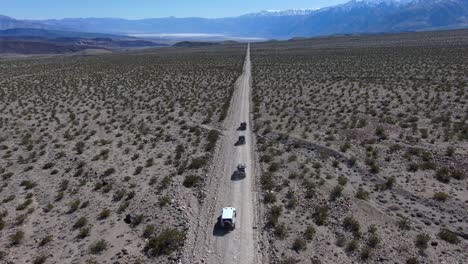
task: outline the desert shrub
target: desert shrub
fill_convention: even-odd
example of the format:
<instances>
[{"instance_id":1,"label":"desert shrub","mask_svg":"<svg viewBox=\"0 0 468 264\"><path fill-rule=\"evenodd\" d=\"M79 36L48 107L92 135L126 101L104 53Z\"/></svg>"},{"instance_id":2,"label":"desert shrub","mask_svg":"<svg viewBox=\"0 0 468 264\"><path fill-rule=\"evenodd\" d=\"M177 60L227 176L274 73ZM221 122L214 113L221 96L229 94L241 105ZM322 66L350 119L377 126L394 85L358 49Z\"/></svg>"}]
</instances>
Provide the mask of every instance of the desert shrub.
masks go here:
<instances>
[{"instance_id":1,"label":"desert shrub","mask_svg":"<svg viewBox=\"0 0 468 264\"><path fill-rule=\"evenodd\" d=\"M415 241L415 245L419 250L423 251L427 249L429 244L429 242L431 239L429 235L427 234L418 234L416 237Z\"/></svg>"},{"instance_id":2,"label":"desert shrub","mask_svg":"<svg viewBox=\"0 0 468 264\"><path fill-rule=\"evenodd\" d=\"M360 224L357 220L350 216L348 217L346 217L343 222L343 227L348 231L354 232L352 233L355 234L359 234L360 230Z\"/></svg>"},{"instance_id":3,"label":"desert shrub","mask_svg":"<svg viewBox=\"0 0 468 264\"><path fill-rule=\"evenodd\" d=\"M450 157L452 157L455 153L455 148L451 146L450 146L448 147L447 147L446 151L446 155Z\"/></svg>"},{"instance_id":4,"label":"desert shrub","mask_svg":"<svg viewBox=\"0 0 468 264\"><path fill-rule=\"evenodd\" d=\"M265 194L264 197L264 203L268 204L271 203L275 203L276 201L276 197L273 193L269 192Z\"/></svg>"},{"instance_id":5,"label":"desert shrub","mask_svg":"<svg viewBox=\"0 0 468 264\"><path fill-rule=\"evenodd\" d=\"M281 260L280 264L295 264L300 263L300 260L298 260L292 257L288 257L284 258L283 260Z\"/></svg>"},{"instance_id":6,"label":"desert shrub","mask_svg":"<svg viewBox=\"0 0 468 264\"><path fill-rule=\"evenodd\" d=\"M145 168L146 166L147 168L153 166L154 164L154 159L153 158L149 158L149 160L148 158L145 164Z\"/></svg>"},{"instance_id":7,"label":"desert shrub","mask_svg":"<svg viewBox=\"0 0 468 264\"><path fill-rule=\"evenodd\" d=\"M420 166L416 163L412 162L413 163L409 163L408 166L407 170L410 172L414 172L418 171L419 167Z\"/></svg>"},{"instance_id":8,"label":"desert shrub","mask_svg":"<svg viewBox=\"0 0 468 264\"><path fill-rule=\"evenodd\" d=\"M166 196L161 196L163 197L159 197L158 200L158 205L161 207L163 207L170 203L171 199L170 201L170 197Z\"/></svg>"},{"instance_id":9,"label":"desert shrub","mask_svg":"<svg viewBox=\"0 0 468 264\"><path fill-rule=\"evenodd\" d=\"M376 248L381 241L380 237L376 234L371 234L368 239L367 244L370 248Z\"/></svg>"},{"instance_id":10,"label":"desert shrub","mask_svg":"<svg viewBox=\"0 0 468 264\"><path fill-rule=\"evenodd\" d=\"M144 250L146 254L153 257L158 256L165 255L169 255L173 252L177 250L182 246L185 239L185 235L176 229L165 229L157 236L151 238L145 246Z\"/></svg>"},{"instance_id":11,"label":"desert shrub","mask_svg":"<svg viewBox=\"0 0 468 264\"><path fill-rule=\"evenodd\" d=\"M369 259L372 253L372 249L369 247L364 247L361 252L360 254L360 258L363 260L365 260Z\"/></svg>"},{"instance_id":12,"label":"desert shrub","mask_svg":"<svg viewBox=\"0 0 468 264\"><path fill-rule=\"evenodd\" d=\"M2 176L2 179L5 180L6 180L12 177L14 174L13 172L6 172L8 173L4 173Z\"/></svg>"},{"instance_id":13,"label":"desert shrub","mask_svg":"<svg viewBox=\"0 0 468 264\"><path fill-rule=\"evenodd\" d=\"M316 193L315 186L314 187L308 186L307 185L305 193L305 197L306 199L310 199L314 197L315 197Z\"/></svg>"},{"instance_id":14,"label":"desert shrub","mask_svg":"<svg viewBox=\"0 0 468 264\"><path fill-rule=\"evenodd\" d=\"M276 226L278 222L280 216L281 216L283 208L282 207L278 205L274 205L270 210L269 224L272 226Z\"/></svg>"},{"instance_id":15,"label":"desert shrub","mask_svg":"<svg viewBox=\"0 0 468 264\"><path fill-rule=\"evenodd\" d=\"M331 200L335 200L342 196L343 187L341 185L337 185L337 187L336 185L330 194L330 198Z\"/></svg>"},{"instance_id":16,"label":"desert shrub","mask_svg":"<svg viewBox=\"0 0 468 264\"><path fill-rule=\"evenodd\" d=\"M297 155L293 154L288 157L288 162L290 163L296 161L297 161Z\"/></svg>"},{"instance_id":17,"label":"desert shrub","mask_svg":"<svg viewBox=\"0 0 468 264\"><path fill-rule=\"evenodd\" d=\"M153 178L152 176L148 184L151 186L152 186L157 183L157 178L153 176Z\"/></svg>"},{"instance_id":18,"label":"desert shrub","mask_svg":"<svg viewBox=\"0 0 468 264\"><path fill-rule=\"evenodd\" d=\"M325 225L329 214L328 212L328 208L326 207L320 207L314 212L313 217L315 223L320 226Z\"/></svg>"},{"instance_id":19,"label":"desert shrub","mask_svg":"<svg viewBox=\"0 0 468 264\"><path fill-rule=\"evenodd\" d=\"M376 160L374 159L366 159L366 163L369 167L369 171L373 174L376 174L380 172L380 168Z\"/></svg>"},{"instance_id":20,"label":"desert shrub","mask_svg":"<svg viewBox=\"0 0 468 264\"><path fill-rule=\"evenodd\" d=\"M419 164L418 163L418 167L422 170L436 170L437 166L437 164L431 161L425 161L423 162Z\"/></svg>"},{"instance_id":21,"label":"desert shrub","mask_svg":"<svg viewBox=\"0 0 468 264\"><path fill-rule=\"evenodd\" d=\"M155 230L155 226L151 224L148 225L147 224L143 232L142 236L145 238L149 238L154 234Z\"/></svg>"},{"instance_id":22,"label":"desert shrub","mask_svg":"<svg viewBox=\"0 0 468 264\"><path fill-rule=\"evenodd\" d=\"M450 177L448 168L444 167L442 167L436 171L436 179L441 182L444 183L449 183L450 181Z\"/></svg>"},{"instance_id":23,"label":"desert shrub","mask_svg":"<svg viewBox=\"0 0 468 264\"><path fill-rule=\"evenodd\" d=\"M133 174L134 175L138 175L142 172L143 168L142 166L137 166Z\"/></svg>"},{"instance_id":24,"label":"desert shrub","mask_svg":"<svg viewBox=\"0 0 468 264\"><path fill-rule=\"evenodd\" d=\"M24 232L20 230L14 233L15 234L10 235L9 240L10 238L11 245L20 245L24 238Z\"/></svg>"},{"instance_id":25,"label":"desert shrub","mask_svg":"<svg viewBox=\"0 0 468 264\"><path fill-rule=\"evenodd\" d=\"M42 169L46 170L51 168L55 166L55 163L51 162L47 162L49 163L44 164L42 168Z\"/></svg>"},{"instance_id":26,"label":"desert shrub","mask_svg":"<svg viewBox=\"0 0 468 264\"><path fill-rule=\"evenodd\" d=\"M25 214L19 215L15 218L15 225L20 226L18 225L22 225L27 218L28 214L26 212Z\"/></svg>"},{"instance_id":27,"label":"desert shrub","mask_svg":"<svg viewBox=\"0 0 468 264\"><path fill-rule=\"evenodd\" d=\"M341 248L345 246L347 241L345 236L344 236L340 234L340 235L337 236L335 243L335 245Z\"/></svg>"},{"instance_id":28,"label":"desert shrub","mask_svg":"<svg viewBox=\"0 0 468 264\"><path fill-rule=\"evenodd\" d=\"M160 189L167 189L165 188L169 187L172 182L172 181L171 177L167 176L165 176L161 181Z\"/></svg>"},{"instance_id":29,"label":"desert shrub","mask_svg":"<svg viewBox=\"0 0 468 264\"><path fill-rule=\"evenodd\" d=\"M67 190L69 186L69 180L62 180L59 185L59 192L63 192Z\"/></svg>"},{"instance_id":30,"label":"desert shrub","mask_svg":"<svg viewBox=\"0 0 468 264\"><path fill-rule=\"evenodd\" d=\"M351 146L350 142L348 141L347 141L342 145L340 147L340 151L342 152L346 152Z\"/></svg>"},{"instance_id":31,"label":"desert shrub","mask_svg":"<svg viewBox=\"0 0 468 264\"><path fill-rule=\"evenodd\" d=\"M46 262L47 258L48 257L44 255L40 255L40 256L35 257L33 261L33 264L42 264Z\"/></svg>"},{"instance_id":32,"label":"desert shrub","mask_svg":"<svg viewBox=\"0 0 468 264\"><path fill-rule=\"evenodd\" d=\"M98 254L106 250L108 246L108 242L102 239L93 243L89 246L89 250L91 254Z\"/></svg>"},{"instance_id":33,"label":"desert shrub","mask_svg":"<svg viewBox=\"0 0 468 264\"><path fill-rule=\"evenodd\" d=\"M449 195L447 193L443 192L438 192L434 194L433 198L438 201L445 202L449 197Z\"/></svg>"},{"instance_id":34,"label":"desert shrub","mask_svg":"<svg viewBox=\"0 0 468 264\"><path fill-rule=\"evenodd\" d=\"M311 241L315 235L316 231L314 227L312 226L308 226L305 231L304 234L305 239L309 241Z\"/></svg>"},{"instance_id":35,"label":"desert shrub","mask_svg":"<svg viewBox=\"0 0 468 264\"><path fill-rule=\"evenodd\" d=\"M385 134L385 129L382 127L377 127L375 131L375 135L381 140L385 140L387 137L386 132Z\"/></svg>"},{"instance_id":36,"label":"desert shrub","mask_svg":"<svg viewBox=\"0 0 468 264\"><path fill-rule=\"evenodd\" d=\"M40 248L41 247L46 245L52 241L53 241L53 237L52 235L48 235L46 236L42 239L41 240L39 243Z\"/></svg>"},{"instance_id":37,"label":"desert shrub","mask_svg":"<svg viewBox=\"0 0 468 264\"><path fill-rule=\"evenodd\" d=\"M214 130L210 130L207 137L207 143L205 149L205 151L209 152L213 151L219 138L220 134L218 131Z\"/></svg>"},{"instance_id":38,"label":"desert shrub","mask_svg":"<svg viewBox=\"0 0 468 264\"><path fill-rule=\"evenodd\" d=\"M64 192L58 192L56 196L55 197L55 201L59 201L63 199L64 195Z\"/></svg>"},{"instance_id":39,"label":"desert shrub","mask_svg":"<svg viewBox=\"0 0 468 264\"><path fill-rule=\"evenodd\" d=\"M26 200L21 204L16 207L16 210L19 211L25 210L32 202L32 199L28 199Z\"/></svg>"},{"instance_id":40,"label":"desert shrub","mask_svg":"<svg viewBox=\"0 0 468 264\"><path fill-rule=\"evenodd\" d=\"M73 226L74 230L75 229L81 228L87 225L88 221L86 217L80 217L75 223Z\"/></svg>"},{"instance_id":41,"label":"desert shrub","mask_svg":"<svg viewBox=\"0 0 468 264\"><path fill-rule=\"evenodd\" d=\"M2 201L3 205L5 203L7 203L14 200L15 198L15 194L14 196L13 194L3 199Z\"/></svg>"},{"instance_id":42,"label":"desert shrub","mask_svg":"<svg viewBox=\"0 0 468 264\"><path fill-rule=\"evenodd\" d=\"M398 227L402 230L410 230L411 228L411 224L409 219L405 217L401 218L397 223Z\"/></svg>"},{"instance_id":43,"label":"desert shrub","mask_svg":"<svg viewBox=\"0 0 468 264\"><path fill-rule=\"evenodd\" d=\"M82 154L85 146L85 143L82 141L80 141L75 144L75 149L78 155Z\"/></svg>"},{"instance_id":44,"label":"desert shrub","mask_svg":"<svg viewBox=\"0 0 468 264\"><path fill-rule=\"evenodd\" d=\"M104 177L106 177L112 175L114 172L115 174L115 169L113 168L110 168L106 169L103 173Z\"/></svg>"},{"instance_id":45,"label":"desert shrub","mask_svg":"<svg viewBox=\"0 0 468 264\"><path fill-rule=\"evenodd\" d=\"M109 217L111 212L109 209L104 209L99 213L98 218L100 220L101 220L105 219Z\"/></svg>"},{"instance_id":46,"label":"desert shrub","mask_svg":"<svg viewBox=\"0 0 468 264\"><path fill-rule=\"evenodd\" d=\"M208 161L208 158L206 156L202 156L202 157L193 158L189 166L188 167L189 170L194 170L199 169L205 167Z\"/></svg>"},{"instance_id":47,"label":"desert shrub","mask_svg":"<svg viewBox=\"0 0 468 264\"><path fill-rule=\"evenodd\" d=\"M339 177L338 178L338 183L339 185L344 186L348 183L348 179L346 177L342 176L341 176Z\"/></svg>"},{"instance_id":48,"label":"desert shrub","mask_svg":"<svg viewBox=\"0 0 468 264\"><path fill-rule=\"evenodd\" d=\"M321 168L323 166L318 162L313 162L312 167L317 170Z\"/></svg>"},{"instance_id":49,"label":"desert shrub","mask_svg":"<svg viewBox=\"0 0 468 264\"><path fill-rule=\"evenodd\" d=\"M459 170L453 170L450 172L450 176L455 179L458 180L463 180L467 177L466 176L463 171Z\"/></svg>"},{"instance_id":50,"label":"desert shrub","mask_svg":"<svg viewBox=\"0 0 468 264\"><path fill-rule=\"evenodd\" d=\"M132 191L128 193L126 199L124 200L129 201L131 200L135 197L136 193L135 191ZM132 184L131 186L130 184L130 188L134 188L136 187Z\"/></svg>"},{"instance_id":51,"label":"desert shrub","mask_svg":"<svg viewBox=\"0 0 468 264\"><path fill-rule=\"evenodd\" d=\"M70 205L70 207L67 213L71 214L72 213L78 210L80 206L81 202L78 198L77 200L73 201Z\"/></svg>"},{"instance_id":52,"label":"desert shrub","mask_svg":"<svg viewBox=\"0 0 468 264\"><path fill-rule=\"evenodd\" d=\"M339 166L339 161L335 160L333 160L332 165L334 168L338 168ZM341 175L340 177L342 177Z\"/></svg>"},{"instance_id":53,"label":"desert shrub","mask_svg":"<svg viewBox=\"0 0 468 264\"><path fill-rule=\"evenodd\" d=\"M54 207L51 203L49 203L46 205L47 206L43 208L43 211L46 213L50 212Z\"/></svg>"},{"instance_id":54,"label":"desert shrub","mask_svg":"<svg viewBox=\"0 0 468 264\"><path fill-rule=\"evenodd\" d=\"M427 139L429 135L428 130L429 129L427 129L423 128L425 129L420 129L421 137L421 138L426 139Z\"/></svg>"},{"instance_id":55,"label":"desert shrub","mask_svg":"<svg viewBox=\"0 0 468 264\"><path fill-rule=\"evenodd\" d=\"M392 189L396 181L396 178L392 176L393 177L389 177L384 184L386 190Z\"/></svg>"},{"instance_id":56,"label":"desert shrub","mask_svg":"<svg viewBox=\"0 0 468 264\"><path fill-rule=\"evenodd\" d=\"M297 251L301 251L306 249L307 245L306 241L302 238L299 237L294 240L293 247L292 245L293 250Z\"/></svg>"},{"instance_id":57,"label":"desert shrub","mask_svg":"<svg viewBox=\"0 0 468 264\"><path fill-rule=\"evenodd\" d=\"M346 251L351 252L353 252L359 248L359 241L354 239L349 242L348 243L346 246Z\"/></svg>"},{"instance_id":58,"label":"desert shrub","mask_svg":"<svg viewBox=\"0 0 468 264\"><path fill-rule=\"evenodd\" d=\"M311 260L311 264L322 264L322 262L317 258L315 258Z\"/></svg>"},{"instance_id":59,"label":"desert shrub","mask_svg":"<svg viewBox=\"0 0 468 264\"><path fill-rule=\"evenodd\" d=\"M458 244L461 242L457 234L457 233L451 231L446 229L442 229L438 234L438 236L439 238L452 244Z\"/></svg>"},{"instance_id":60,"label":"desert shrub","mask_svg":"<svg viewBox=\"0 0 468 264\"><path fill-rule=\"evenodd\" d=\"M135 153L131 158L132 162L133 161L137 160L140 156L140 154L139 153Z\"/></svg>"},{"instance_id":61,"label":"desert shrub","mask_svg":"<svg viewBox=\"0 0 468 264\"><path fill-rule=\"evenodd\" d=\"M274 158L270 155L266 154L262 155L261 154L260 161L261 162L268 163L272 161L273 159Z\"/></svg>"},{"instance_id":62,"label":"desert shrub","mask_svg":"<svg viewBox=\"0 0 468 264\"><path fill-rule=\"evenodd\" d=\"M287 232L287 228L285 224L283 223L278 223L280 224L276 224L274 229L274 233L278 238L282 239L286 238Z\"/></svg>"},{"instance_id":63,"label":"desert shrub","mask_svg":"<svg viewBox=\"0 0 468 264\"><path fill-rule=\"evenodd\" d=\"M378 229L376 228L378 227L374 224L370 225L368 228L368 232L371 234L376 234Z\"/></svg>"},{"instance_id":64,"label":"desert shrub","mask_svg":"<svg viewBox=\"0 0 468 264\"><path fill-rule=\"evenodd\" d=\"M286 208L290 209L291 210L295 208L296 208L296 207L299 203L298 199L294 196L290 196L292 197L288 197L288 202L286 204Z\"/></svg>"},{"instance_id":65,"label":"desert shrub","mask_svg":"<svg viewBox=\"0 0 468 264\"><path fill-rule=\"evenodd\" d=\"M392 189L396 181L396 178L394 176L387 178L387 179L383 184L379 184L375 186L376 190L380 191L384 191L387 190Z\"/></svg>"},{"instance_id":66,"label":"desert shrub","mask_svg":"<svg viewBox=\"0 0 468 264\"><path fill-rule=\"evenodd\" d=\"M276 162L273 162L273 164L272 162L268 168L268 171L272 173L278 171L280 167L280 164Z\"/></svg>"},{"instance_id":67,"label":"desert shrub","mask_svg":"<svg viewBox=\"0 0 468 264\"><path fill-rule=\"evenodd\" d=\"M356 198L360 199L361 200L368 200L369 198L369 192L365 191L363 188L359 188L356 194Z\"/></svg>"},{"instance_id":68,"label":"desert shrub","mask_svg":"<svg viewBox=\"0 0 468 264\"><path fill-rule=\"evenodd\" d=\"M203 179L199 176L195 175L190 175L186 176L183 182L183 186L188 187L186 188L191 188L198 185L201 181Z\"/></svg>"},{"instance_id":69,"label":"desert shrub","mask_svg":"<svg viewBox=\"0 0 468 264\"><path fill-rule=\"evenodd\" d=\"M37 186L37 184L28 180L25 180L21 182L20 185L22 188L23 186L25 190L29 190L32 189Z\"/></svg>"},{"instance_id":70,"label":"desert shrub","mask_svg":"<svg viewBox=\"0 0 468 264\"><path fill-rule=\"evenodd\" d=\"M420 264L419 260L415 257L411 257L406 260L406 264Z\"/></svg>"},{"instance_id":71,"label":"desert shrub","mask_svg":"<svg viewBox=\"0 0 468 264\"><path fill-rule=\"evenodd\" d=\"M136 216L133 220L131 224L131 227L135 227L142 223L144 219L144 215L142 214L138 214L140 215L136 215Z\"/></svg>"},{"instance_id":72,"label":"desert shrub","mask_svg":"<svg viewBox=\"0 0 468 264\"><path fill-rule=\"evenodd\" d=\"M119 214L124 212L128 207L130 205L129 201L123 201L119 206L119 207L117 211Z\"/></svg>"},{"instance_id":73,"label":"desert shrub","mask_svg":"<svg viewBox=\"0 0 468 264\"><path fill-rule=\"evenodd\" d=\"M120 201L126 194L126 190L125 189L121 189L116 191L113 197L113 201L116 202Z\"/></svg>"},{"instance_id":74,"label":"desert shrub","mask_svg":"<svg viewBox=\"0 0 468 264\"><path fill-rule=\"evenodd\" d=\"M89 236L91 229L90 227L83 227L82 229L81 227L77 236L77 238L82 239L88 236Z\"/></svg>"},{"instance_id":75,"label":"desert shrub","mask_svg":"<svg viewBox=\"0 0 468 264\"><path fill-rule=\"evenodd\" d=\"M274 182L272 174L268 173L264 173L263 175L262 173L261 180L262 188L267 191L273 190L275 187L275 182Z\"/></svg>"}]
</instances>

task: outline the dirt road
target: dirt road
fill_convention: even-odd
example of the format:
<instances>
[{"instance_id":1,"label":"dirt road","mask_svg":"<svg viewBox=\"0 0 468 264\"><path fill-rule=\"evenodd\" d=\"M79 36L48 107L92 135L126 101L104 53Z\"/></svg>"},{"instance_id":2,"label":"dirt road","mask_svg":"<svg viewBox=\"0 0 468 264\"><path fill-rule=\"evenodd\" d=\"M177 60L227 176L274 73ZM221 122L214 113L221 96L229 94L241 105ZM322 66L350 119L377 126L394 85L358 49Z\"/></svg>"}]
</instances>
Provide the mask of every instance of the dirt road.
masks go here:
<instances>
[{"instance_id":1,"label":"dirt road","mask_svg":"<svg viewBox=\"0 0 468 264\"><path fill-rule=\"evenodd\" d=\"M254 183L255 185L254 166L254 143L250 123L251 70L250 55L250 44L247 51L242 75L237 79L236 87L227 117L224 123L224 130L214 157L213 164L207 177L207 195L200 209L197 223L192 227L188 236L184 261L188 263L202 263L223 264L238 263L247 264L261 262L257 253L256 224L256 201ZM234 206L237 210L236 230L225 233L216 223L223 207ZM232 177L239 162L247 165L246 178L237 180ZM239 146L234 145L240 135L245 135L247 144ZM247 131L237 131L240 122L248 122Z\"/></svg>"}]
</instances>

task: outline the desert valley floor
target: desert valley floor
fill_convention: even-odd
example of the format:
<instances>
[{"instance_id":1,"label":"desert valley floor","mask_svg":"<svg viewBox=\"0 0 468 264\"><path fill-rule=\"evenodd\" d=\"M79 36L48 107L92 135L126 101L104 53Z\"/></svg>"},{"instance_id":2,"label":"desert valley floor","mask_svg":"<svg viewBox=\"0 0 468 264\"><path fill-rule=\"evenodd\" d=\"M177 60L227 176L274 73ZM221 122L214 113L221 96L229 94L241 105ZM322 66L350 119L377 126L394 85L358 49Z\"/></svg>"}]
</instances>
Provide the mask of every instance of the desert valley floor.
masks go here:
<instances>
[{"instance_id":1,"label":"desert valley floor","mask_svg":"<svg viewBox=\"0 0 468 264\"><path fill-rule=\"evenodd\" d=\"M466 263L468 255L468 30L449 31L359 36L340 36L245 44L229 43L204 47L148 49L87 56L63 55L59 56L5 57L0 59L0 263L210 263L315 263ZM237 208L236 228L228 233L220 229L218 221L222 208L229 206ZM246 164L246 177L240 180L234 176L238 163ZM246 131L238 130L240 122L248 122ZM245 137L245 145L235 144L241 134Z\"/></svg>"}]
</instances>

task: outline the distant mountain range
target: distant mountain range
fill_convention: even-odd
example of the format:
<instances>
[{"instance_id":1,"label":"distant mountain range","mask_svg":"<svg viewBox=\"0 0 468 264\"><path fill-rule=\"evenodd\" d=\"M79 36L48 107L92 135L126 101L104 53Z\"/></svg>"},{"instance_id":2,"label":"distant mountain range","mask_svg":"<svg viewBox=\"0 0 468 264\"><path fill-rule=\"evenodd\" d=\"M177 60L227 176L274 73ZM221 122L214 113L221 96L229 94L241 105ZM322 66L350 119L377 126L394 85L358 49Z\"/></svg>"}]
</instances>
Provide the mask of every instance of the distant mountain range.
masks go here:
<instances>
[{"instance_id":1,"label":"distant mountain range","mask_svg":"<svg viewBox=\"0 0 468 264\"><path fill-rule=\"evenodd\" d=\"M121 35L108 34L104 33L82 32L69 31L57 30L52 30L36 28L9 28L11 29L0 30L0 37L22 37L26 36L31 37L50 38L48 39L57 38L103 38L122 39L126 39L130 40L132 39L136 39L138 38Z\"/></svg>"},{"instance_id":2,"label":"distant mountain range","mask_svg":"<svg viewBox=\"0 0 468 264\"><path fill-rule=\"evenodd\" d=\"M107 33L108 34L131 35L146 34L144 35L195 33L212 34L228 36L271 38L283 39L302 36L307 37L336 34L375 33L430 30L464 28L468 27L468 0L353 0L345 4L314 10L263 11L258 13L248 14L236 17L212 19L198 18L177 18L173 17L135 20L130 20L115 18L78 18L42 20L16 20L8 17L0 16L0 29L23 28Z\"/></svg>"},{"instance_id":3,"label":"distant mountain range","mask_svg":"<svg viewBox=\"0 0 468 264\"><path fill-rule=\"evenodd\" d=\"M97 33L80 32L66 31L48 30L36 28L13 28L15 29L0 30L0 53L31 54L54 54L75 52L92 49L95 50L107 50L109 51L119 49L166 46L168 45L151 41L125 36Z\"/></svg>"}]
</instances>

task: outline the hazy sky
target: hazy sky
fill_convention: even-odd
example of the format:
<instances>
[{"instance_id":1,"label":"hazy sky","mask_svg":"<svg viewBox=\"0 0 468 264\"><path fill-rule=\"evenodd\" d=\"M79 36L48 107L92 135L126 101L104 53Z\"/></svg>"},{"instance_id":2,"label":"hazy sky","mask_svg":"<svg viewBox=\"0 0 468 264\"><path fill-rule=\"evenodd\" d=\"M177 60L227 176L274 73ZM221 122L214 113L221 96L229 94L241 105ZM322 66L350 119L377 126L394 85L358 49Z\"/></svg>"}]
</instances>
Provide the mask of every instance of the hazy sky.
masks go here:
<instances>
[{"instance_id":1,"label":"hazy sky","mask_svg":"<svg viewBox=\"0 0 468 264\"><path fill-rule=\"evenodd\" d=\"M169 16L184 17L196 16L199 17L218 17L235 16L263 10L278 10L308 8L318 8L337 4L347 2L347 0L0 0L0 14L21 19L39 19L73 17L118 17L131 19L165 17Z\"/></svg>"}]
</instances>

